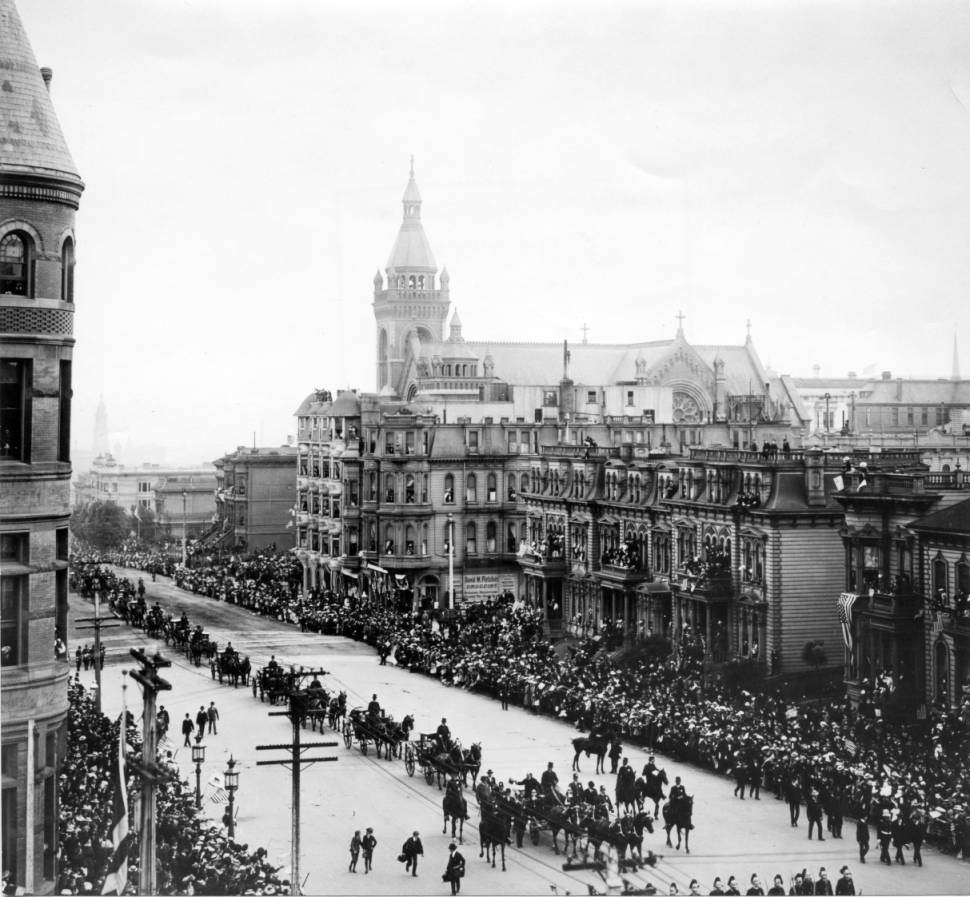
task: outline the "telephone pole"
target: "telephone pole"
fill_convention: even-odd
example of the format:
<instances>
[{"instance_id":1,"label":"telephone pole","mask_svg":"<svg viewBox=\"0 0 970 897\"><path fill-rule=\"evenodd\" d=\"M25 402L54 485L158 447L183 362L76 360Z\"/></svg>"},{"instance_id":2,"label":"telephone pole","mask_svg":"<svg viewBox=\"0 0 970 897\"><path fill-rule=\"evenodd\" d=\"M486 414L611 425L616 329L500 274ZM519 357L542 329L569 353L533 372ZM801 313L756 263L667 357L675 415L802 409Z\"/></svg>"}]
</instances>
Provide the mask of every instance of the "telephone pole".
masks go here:
<instances>
[{"instance_id":1,"label":"telephone pole","mask_svg":"<svg viewBox=\"0 0 970 897\"><path fill-rule=\"evenodd\" d=\"M100 595L95 591L94 600L95 616L88 618L79 618L76 623L85 624L76 626L78 630L89 629L94 629L94 666L96 685L95 701L97 712L101 713L102 706L101 685L101 641L100 634L102 629L120 627L121 623L108 621L119 619L112 611L110 617L102 618L100 612Z\"/></svg>"},{"instance_id":2,"label":"telephone pole","mask_svg":"<svg viewBox=\"0 0 970 897\"><path fill-rule=\"evenodd\" d=\"M288 695L289 707L286 711L269 712L268 716L285 716L290 719L292 728L292 740L290 744L258 745L255 750L281 750L289 752L289 759L258 761L256 765L281 765L290 767L292 778L291 843L291 893L297 895L302 894L302 883L300 877L300 795L302 766L318 762L336 762L338 757L327 757L303 758L303 752L311 748L336 746L338 742L325 742L301 743L301 733L302 725L308 717L326 714L326 709L309 710L310 690L294 687ZM326 670L305 670L301 668L300 673L296 675L295 687L304 677L326 675Z\"/></svg>"},{"instance_id":3,"label":"telephone pole","mask_svg":"<svg viewBox=\"0 0 970 897\"><path fill-rule=\"evenodd\" d=\"M140 864L138 894L154 895L156 891L155 797L155 785L170 775L156 764L156 697L159 690L171 690L171 684L157 675L158 668L171 666L171 661L165 659L158 653L149 658L141 649L131 648L129 654L142 665L142 670L129 670L129 675L143 687L144 696L143 719L143 739L142 762L134 766L142 777Z\"/></svg>"}]
</instances>

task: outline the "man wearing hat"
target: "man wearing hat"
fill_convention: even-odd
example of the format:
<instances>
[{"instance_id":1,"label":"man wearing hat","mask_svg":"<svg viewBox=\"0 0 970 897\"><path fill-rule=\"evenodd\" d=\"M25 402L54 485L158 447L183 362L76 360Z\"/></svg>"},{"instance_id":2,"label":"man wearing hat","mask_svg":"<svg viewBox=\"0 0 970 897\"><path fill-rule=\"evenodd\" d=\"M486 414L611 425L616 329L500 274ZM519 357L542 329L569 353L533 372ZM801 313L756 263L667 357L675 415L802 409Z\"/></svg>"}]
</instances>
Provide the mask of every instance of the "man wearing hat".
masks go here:
<instances>
[{"instance_id":1,"label":"man wearing hat","mask_svg":"<svg viewBox=\"0 0 970 897\"><path fill-rule=\"evenodd\" d=\"M891 814L889 809L883 809L877 828L877 836L879 843L881 852L880 857L880 862L888 865L892 865L892 861L889 854L889 847L893 836Z\"/></svg>"},{"instance_id":2,"label":"man wearing hat","mask_svg":"<svg viewBox=\"0 0 970 897\"><path fill-rule=\"evenodd\" d=\"M457 845L453 842L449 844L449 856L445 874L442 878L450 882L452 895L459 894L461 886L461 879L465 873L465 860L463 856L457 849Z\"/></svg>"},{"instance_id":3,"label":"man wearing hat","mask_svg":"<svg viewBox=\"0 0 970 897\"><path fill-rule=\"evenodd\" d=\"M785 895L785 891L783 881L783 877L779 874L775 874L772 887L767 892L768 897L782 897Z\"/></svg>"},{"instance_id":4,"label":"man wearing hat","mask_svg":"<svg viewBox=\"0 0 970 897\"><path fill-rule=\"evenodd\" d=\"M815 883L814 892L815 895L833 895L832 885L827 876L827 872L824 866L819 868L818 878Z\"/></svg>"},{"instance_id":5,"label":"man wearing hat","mask_svg":"<svg viewBox=\"0 0 970 897\"><path fill-rule=\"evenodd\" d=\"M377 841L373 833L373 828L368 827L364 836L361 842L361 851L363 856L365 868L365 874L370 872L372 868L372 861L374 848L376 847Z\"/></svg>"},{"instance_id":6,"label":"man wearing hat","mask_svg":"<svg viewBox=\"0 0 970 897\"><path fill-rule=\"evenodd\" d=\"M422 843L418 831L414 831L411 837L406 840L402 847L401 853L405 858L405 871L411 870L412 876L417 877L417 857L424 854Z\"/></svg>"},{"instance_id":7,"label":"man wearing hat","mask_svg":"<svg viewBox=\"0 0 970 897\"><path fill-rule=\"evenodd\" d=\"M840 870L841 877L836 884L835 895L855 895L856 892L851 872L847 866L843 866Z\"/></svg>"},{"instance_id":8,"label":"man wearing hat","mask_svg":"<svg viewBox=\"0 0 970 897\"><path fill-rule=\"evenodd\" d=\"M710 892L711 897L721 897L725 894L722 884L722 880L719 876L714 879L711 891Z\"/></svg>"},{"instance_id":9,"label":"man wearing hat","mask_svg":"<svg viewBox=\"0 0 970 897\"><path fill-rule=\"evenodd\" d=\"M865 817L861 815L856 824L856 838L859 849L860 862L865 864L866 860L865 858L870 849L870 833L868 823Z\"/></svg>"}]
</instances>

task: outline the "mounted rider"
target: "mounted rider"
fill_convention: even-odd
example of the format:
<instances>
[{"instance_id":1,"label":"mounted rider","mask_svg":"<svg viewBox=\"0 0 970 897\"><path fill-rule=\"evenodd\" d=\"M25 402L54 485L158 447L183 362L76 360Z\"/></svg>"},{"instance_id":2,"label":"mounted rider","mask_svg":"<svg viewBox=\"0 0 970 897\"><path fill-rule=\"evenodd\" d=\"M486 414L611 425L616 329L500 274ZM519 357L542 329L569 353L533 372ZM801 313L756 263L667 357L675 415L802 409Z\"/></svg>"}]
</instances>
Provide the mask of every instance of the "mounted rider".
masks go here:
<instances>
[{"instance_id":1,"label":"mounted rider","mask_svg":"<svg viewBox=\"0 0 970 897\"><path fill-rule=\"evenodd\" d=\"M463 786L456 773L452 773L449 778L446 784L445 789L446 796L450 797L460 803L463 816L466 821L470 818L467 811L467 802L463 794Z\"/></svg>"},{"instance_id":2,"label":"mounted rider","mask_svg":"<svg viewBox=\"0 0 970 897\"><path fill-rule=\"evenodd\" d=\"M645 780L650 781L651 777L658 774L658 769L655 762L655 755L650 755L647 762L644 766L642 774Z\"/></svg>"},{"instance_id":3,"label":"mounted rider","mask_svg":"<svg viewBox=\"0 0 970 897\"><path fill-rule=\"evenodd\" d=\"M681 777L675 777L675 784L670 789L669 800L672 804L686 797L686 789L681 782Z\"/></svg>"}]
</instances>

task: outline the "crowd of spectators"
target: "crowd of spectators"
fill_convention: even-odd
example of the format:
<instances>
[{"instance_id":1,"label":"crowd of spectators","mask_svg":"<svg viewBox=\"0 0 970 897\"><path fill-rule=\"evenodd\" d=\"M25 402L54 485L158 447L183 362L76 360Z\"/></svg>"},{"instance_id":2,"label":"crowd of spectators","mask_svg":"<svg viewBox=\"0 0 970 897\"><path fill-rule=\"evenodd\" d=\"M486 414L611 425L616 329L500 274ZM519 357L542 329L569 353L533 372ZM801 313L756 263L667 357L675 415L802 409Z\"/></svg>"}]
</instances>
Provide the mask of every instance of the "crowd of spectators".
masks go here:
<instances>
[{"instance_id":1,"label":"crowd of spectators","mask_svg":"<svg viewBox=\"0 0 970 897\"><path fill-rule=\"evenodd\" d=\"M100 894L113 853L111 809L116 777L120 718L113 721L98 712L93 698L76 679L69 685L69 705L67 750L59 783L60 826L57 894ZM278 878L262 847L251 853L247 845L235 842L196 811L193 790L179 776L178 769L168 756L159 756L158 765L169 773L156 786L156 872L157 894L288 894L289 882ZM142 744L140 728L129 711L127 723L129 809L134 807L141 780L131 767L140 761ZM137 892L139 865L137 838L131 840L128 856L128 878L131 891ZM136 830L135 820L130 820L130 831Z\"/></svg>"},{"instance_id":2,"label":"crowd of spectators","mask_svg":"<svg viewBox=\"0 0 970 897\"><path fill-rule=\"evenodd\" d=\"M855 708L846 700L793 703L774 693L753 694L705 679L695 651L683 650L668 658L643 658L624 664L603 650L601 637L586 638L559 652L543 635L541 612L506 597L447 612L402 613L382 602L315 591L303 598L299 589L300 566L287 557L258 556L181 572L180 585L217 599L232 600L259 613L298 623L304 631L343 635L369 643L393 656L398 665L454 685L491 694L538 712L553 714L585 730L609 731L674 757L732 775L739 767L753 768L780 800L796 781L805 798L815 789L836 803L835 814L861 815L877 823L887 810L895 818L923 814L931 840L970 857L970 766L970 706L936 709L923 726L909 726L880 717L869 698Z\"/></svg>"}]
</instances>

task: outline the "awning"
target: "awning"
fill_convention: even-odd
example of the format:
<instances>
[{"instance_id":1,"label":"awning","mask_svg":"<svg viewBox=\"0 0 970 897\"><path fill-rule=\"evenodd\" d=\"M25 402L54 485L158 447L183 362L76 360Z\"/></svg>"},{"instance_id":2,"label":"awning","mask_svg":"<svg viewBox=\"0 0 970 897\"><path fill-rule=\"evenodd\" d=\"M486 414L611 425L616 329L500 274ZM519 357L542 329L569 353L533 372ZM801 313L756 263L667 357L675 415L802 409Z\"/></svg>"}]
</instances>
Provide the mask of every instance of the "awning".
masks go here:
<instances>
[{"instance_id":1,"label":"awning","mask_svg":"<svg viewBox=\"0 0 970 897\"><path fill-rule=\"evenodd\" d=\"M343 575L355 580L359 579L357 573L344 569L340 570L343 574Z\"/></svg>"},{"instance_id":2,"label":"awning","mask_svg":"<svg viewBox=\"0 0 970 897\"><path fill-rule=\"evenodd\" d=\"M389 571L382 567L376 564L368 562L366 565L367 569L380 573L384 574L388 574Z\"/></svg>"},{"instance_id":3,"label":"awning","mask_svg":"<svg viewBox=\"0 0 970 897\"><path fill-rule=\"evenodd\" d=\"M661 582L646 582L641 584L637 587L637 591L655 594L670 594L671 588L669 584Z\"/></svg>"}]
</instances>

